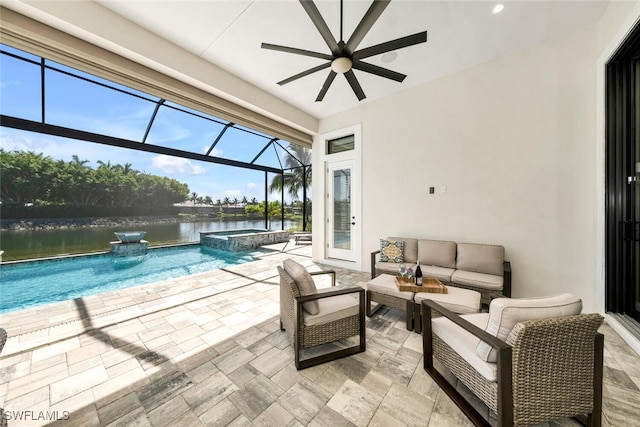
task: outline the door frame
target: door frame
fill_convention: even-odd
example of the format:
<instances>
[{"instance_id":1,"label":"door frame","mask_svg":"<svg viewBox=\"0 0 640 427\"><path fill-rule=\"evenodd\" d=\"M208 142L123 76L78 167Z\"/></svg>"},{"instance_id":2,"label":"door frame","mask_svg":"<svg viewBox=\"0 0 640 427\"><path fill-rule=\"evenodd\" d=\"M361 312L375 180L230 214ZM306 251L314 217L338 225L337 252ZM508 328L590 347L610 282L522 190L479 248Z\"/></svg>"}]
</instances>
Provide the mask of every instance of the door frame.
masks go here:
<instances>
[{"instance_id":1,"label":"door frame","mask_svg":"<svg viewBox=\"0 0 640 427\"><path fill-rule=\"evenodd\" d=\"M317 252L319 261L324 264L358 271L362 270L362 241L363 219L362 215L361 152L362 133L360 123L344 128L335 130L318 135L314 152L319 153L318 162L323 168L314 168L314 183L320 183L318 194L322 196L314 198L314 217L313 229L319 231L313 235L318 238ZM353 254L354 262L340 260L328 257L327 250L327 196L328 192L326 174L328 164L345 160L353 160L352 183L352 211L356 219L356 224L352 229ZM328 141L349 135L354 135L354 150L333 154L327 154L327 145Z\"/></svg>"}]
</instances>

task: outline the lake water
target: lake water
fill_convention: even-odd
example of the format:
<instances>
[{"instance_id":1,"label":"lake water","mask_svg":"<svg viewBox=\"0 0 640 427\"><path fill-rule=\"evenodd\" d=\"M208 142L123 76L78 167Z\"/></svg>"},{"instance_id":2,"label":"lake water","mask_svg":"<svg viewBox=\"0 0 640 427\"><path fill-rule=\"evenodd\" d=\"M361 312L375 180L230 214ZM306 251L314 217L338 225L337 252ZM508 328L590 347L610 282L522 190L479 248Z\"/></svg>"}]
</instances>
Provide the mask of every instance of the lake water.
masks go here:
<instances>
[{"instance_id":1,"label":"lake water","mask_svg":"<svg viewBox=\"0 0 640 427\"><path fill-rule=\"evenodd\" d=\"M168 244L187 243L199 242L200 232L248 228L264 228L264 220L250 221L216 221L138 225L127 227L108 227L41 230L0 231L0 250L5 251L1 259L5 261L49 257L64 254L73 254L106 251L110 250L109 242L118 240L114 234L115 231L147 231L145 239L151 247ZM301 227L301 222L285 220L283 229L287 230ZM280 222L276 221L272 227L280 230Z\"/></svg>"}]
</instances>

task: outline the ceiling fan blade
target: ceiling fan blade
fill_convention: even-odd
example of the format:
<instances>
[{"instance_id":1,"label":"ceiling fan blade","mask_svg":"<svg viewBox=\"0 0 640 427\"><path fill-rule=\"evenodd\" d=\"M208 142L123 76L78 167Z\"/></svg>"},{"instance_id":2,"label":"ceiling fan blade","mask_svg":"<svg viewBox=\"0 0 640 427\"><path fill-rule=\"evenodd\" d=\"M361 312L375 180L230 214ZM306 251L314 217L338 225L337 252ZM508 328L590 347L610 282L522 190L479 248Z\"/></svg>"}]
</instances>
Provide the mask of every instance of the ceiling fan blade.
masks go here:
<instances>
[{"instance_id":1,"label":"ceiling fan blade","mask_svg":"<svg viewBox=\"0 0 640 427\"><path fill-rule=\"evenodd\" d=\"M407 36L383 43L359 50L353 54L353 59L356 60L366 58L391 51L397 50L417 44L427 42L427 31L422 32Z\"/></svg>"},{"instance_id":2,"label":"ceiling fan blade","mask_svg":"<svg viewBox=\"0 0 640 427\"><path fill-rule=\"evenodd\" d=\"M319 58L328 60L332 60L333 56L322 53L301 49L290 47L278 45L267 43L262 43L260 48L266 49L296 54L306 56Z\"/></svg>"},{"instance_id":3,"label":"ceiling fan blade","mask_svg":"<svg viewBox=\"0 0 640 427\"><path fill-rule=\"evenodd\" d=\"M278 85L283 85L291 82L300 78L311 74L326 68L329 68L331 64L329 61L328 63L322 64L297 74L279 82L278 81Z\"/></svg>"},{"instance_id":4,"label":"ceiling fan blade","mask_svg":"<svg viewBox=\"0 0 640 427\"><path fill-rule=\"evenodd\" d=\"M359 61L353 61L353 68L376 75L390 79L398 82L402 82L407 76L403 74L381 67L372 64L366 63Z\"/></svg>"},{"instance_id":5,"label":"ceiling fan blade","mask_svg":"<svg viewBox=\"0 0 640 427\"><path fill-rule=\"evenodd\" d=\"M360 101L366 97L353 71L354 70L350 70L344 74L346 78L353 90L359 101Z\"/></svg>"},{"instance_id":6,"label":"ceiling fan blade","mask_svg":"<svg viewBox=\"0 0 640 427\"><path fill-rule=\"evenodd\" d=\"M330 30L313 1L311 0L299 0L302 6L310 18L334 56L341 56L341 50L333 35Z\"/></svg>"},{"instance_id":7,"label":"ceiling fan blade","mask_svg":"<svg viewBox=\"0 0 640 427\"><path fill-rule=\"evenodd\" d=\"M322 101L330 86L335 78L337 74L333 71L331 71L324 83L316 99L316 103Z\"/></svg>"},{"instance_id":8,"label":"ceiling fan blade","mask_svg":"<svg viewBox=\"0 0 640 427\"><path fill-rule=\"evenodd\" d=\"M374 1L369 8L356 28L345 46L344 51L346 55L352 55L360 43L388 5L391 0L374 0Z\"/></svg>"}]
</instances>

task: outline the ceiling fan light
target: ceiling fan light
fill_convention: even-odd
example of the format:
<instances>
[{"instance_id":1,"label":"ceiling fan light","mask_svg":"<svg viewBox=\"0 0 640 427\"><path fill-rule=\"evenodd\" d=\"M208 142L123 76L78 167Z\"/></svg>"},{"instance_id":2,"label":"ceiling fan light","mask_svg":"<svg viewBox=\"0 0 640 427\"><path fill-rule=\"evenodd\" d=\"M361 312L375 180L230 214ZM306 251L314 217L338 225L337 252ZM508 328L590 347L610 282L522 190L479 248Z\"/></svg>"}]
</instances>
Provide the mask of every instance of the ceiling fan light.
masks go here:
<instances>
[{"instance_id":1,"label":"ceiling fan light","mask_svg":"<svg viewBox=\"0 0 640 427\"><path fill-rule=\"evenodd\" d=\"M339 57L335 59L334 59L331 64L331 69L335 72L339 74L343 74L349 71L352 67L352 62L349 58L345 57Z\"/></svg>"}]
</instances>

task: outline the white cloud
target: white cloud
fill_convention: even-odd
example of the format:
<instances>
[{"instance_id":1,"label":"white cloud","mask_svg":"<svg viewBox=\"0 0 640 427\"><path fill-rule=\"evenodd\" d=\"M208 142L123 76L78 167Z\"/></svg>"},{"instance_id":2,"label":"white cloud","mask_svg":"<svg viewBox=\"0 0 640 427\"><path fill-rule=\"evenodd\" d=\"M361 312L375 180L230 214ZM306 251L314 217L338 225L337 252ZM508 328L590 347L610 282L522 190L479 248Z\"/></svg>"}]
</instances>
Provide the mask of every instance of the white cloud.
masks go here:
<instances>
[{"instance_id":1,"label":"white cloud","mask_svg":"<svg viewBox=\"0 0 640 427\"><path fill-rule=\"evenodd\" d=\"M0 89L7 89L13 87L17 87L21 86L21 82L19 81L14 80L10 80L8 81L4 81L0 82Z\"/></svg>"},{"instance_id":2,"label":"white cloud","mask_svg":"<svg viewBox=\"0 0 640 427\"><path fill-rule=\"evenodd\" d=\"M248 182L246 186L248 190L249 189L252 190L257 188L257 184L253 182Z\"/></svg>"},{"instance_id":3,"label":"white cloud","mask_svg":"<svg viewBox=\"0 0 640 427\"><path fill-rule=\"evenodd\" d=\"M131 151L120 148L83 141L78 141L47 135L3 128L0 132L0 146L7 151L31 151L37 153L41 153L56 160L71 161L73 155L77 155L80 160L87 160L94 163L99 160L106 161L110 160L113 163L118 163L131 162ZM135 158L140 159L139 152Z\"/></svg>"},{"instance_id":4,"label":"white cloud","mask_svg":"<svg viewBox=\"0 0 640 427\"><path fill-rule=\"evenodd\" d=\"M237 189L227 189L229 190L225 190L224 193L225 197L231 197L229 198L236 197L240 197L243 195L241 191Z\"/></svg>"},{"instance_id":5,"label":"white cloud","mask_svg":"<svg viewBox=\"0 0 640 427\"><path fill-rule=\"evenodd\" d=\"M215 157L222 157L224 151L218 148L214 148L209 155ZM203 154L207 152L210 148L210 145L206 145L208 146L203 146L202 151Z\"/></svg>"},{"instance_id":6,"label":"white cloud","mask_svg":"<svg viewBox=\"0 0 640 427\"><path fill-rule=\"evenodd\" d=\"M201 166L194 164L188 159L173 157L165 155L160 155L152 158L152 165L165 173L172 175L200 175L206 173L205 169Z\"/></svg>"}]
</instances>

